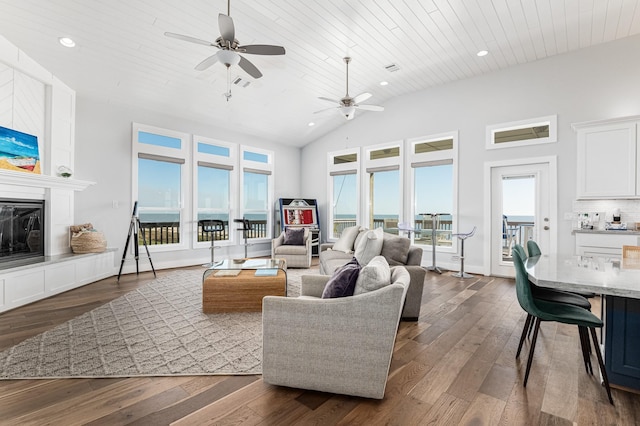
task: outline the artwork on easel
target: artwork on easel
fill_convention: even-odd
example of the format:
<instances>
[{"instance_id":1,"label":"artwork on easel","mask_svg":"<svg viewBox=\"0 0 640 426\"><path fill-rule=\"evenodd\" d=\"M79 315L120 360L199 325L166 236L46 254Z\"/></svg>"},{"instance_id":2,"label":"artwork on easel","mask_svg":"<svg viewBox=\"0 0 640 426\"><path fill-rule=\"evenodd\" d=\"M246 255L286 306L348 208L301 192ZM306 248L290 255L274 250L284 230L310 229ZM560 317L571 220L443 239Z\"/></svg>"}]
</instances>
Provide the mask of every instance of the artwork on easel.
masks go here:
<instances>
[{"instance_id":1,"label":"artwork on easel","mask_svg":"<svg viewBox=\"0 0 640 426\"><path fill-rule=\"evenodd\" d=\"M37 137L11 129L0 126L0 169L4 169L39 174L41 173L40 161Z\"/></svg>"}]
</instances>

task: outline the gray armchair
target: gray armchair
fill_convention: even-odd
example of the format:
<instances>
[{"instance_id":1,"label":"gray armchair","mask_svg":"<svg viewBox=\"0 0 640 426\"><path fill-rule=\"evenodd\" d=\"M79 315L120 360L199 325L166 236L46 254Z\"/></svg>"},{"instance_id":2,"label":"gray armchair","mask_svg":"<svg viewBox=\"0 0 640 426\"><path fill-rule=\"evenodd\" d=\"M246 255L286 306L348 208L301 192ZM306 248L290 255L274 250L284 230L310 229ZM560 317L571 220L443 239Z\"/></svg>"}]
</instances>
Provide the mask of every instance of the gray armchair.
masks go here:
<instances>
[{"instance_id":1,"label":"gray armchair","mask_svg":"<svg viewBox=\"0 0 640 426\"><path fill-rule=\"evenodd\" d=\"M392 268L390 285L377 290L349 297L330 299L320 299L321 295L329 276L315 275L302 277L300 298L268 296L263 299L263 381L270 384L379 399L383 398L401 312L409 284L409 274L403 266Z\"/></svg>"},{"instance_id":2,"label":"gray armchair","mask_svg":"<svg viewBox=\"0 0 640 426\"><path fill-rule=\"evenodd\" d=\"M304 245L284 245L285 233L284 231L276 238L272 242L272 258L281 258L286 260L287 267L298 268L308 268L311 266L312 254L312 249L311 244L312 236L308 228L304 228Z\"/></svg>"}]
</instances>

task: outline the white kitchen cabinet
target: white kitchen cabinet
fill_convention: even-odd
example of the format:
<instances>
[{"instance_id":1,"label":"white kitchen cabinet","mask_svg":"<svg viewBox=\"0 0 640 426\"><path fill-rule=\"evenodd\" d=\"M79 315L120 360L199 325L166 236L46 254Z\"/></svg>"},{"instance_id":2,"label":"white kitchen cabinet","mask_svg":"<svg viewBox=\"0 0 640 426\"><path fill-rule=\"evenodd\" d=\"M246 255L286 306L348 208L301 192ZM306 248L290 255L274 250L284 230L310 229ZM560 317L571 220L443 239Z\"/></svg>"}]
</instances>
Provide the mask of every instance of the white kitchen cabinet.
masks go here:
<instances>
[{"instance_id":1,"label":"white kitchen cabinet","mask_svg":"<svg viewBox=\"0 0 640 426\"><path fill-rule=\"evenodd\" d=\"M640 198L640 175L636 171L640 162L640 150L638 138L638 125L640 121L640 116L573 124L573 128L578 134L577 155L577 198Z\"/></svg>"},{"instance_id":2,"label":"white kitchen cabinet","mask_svg":"<svg viewBox=\"0 0 640 426\"><path fill-rule=\"evenodd\" d=\"M576 255L587 256L592 256L613 258L620 259L622 254L622 246L627 245L638 246L640 239L640 233L632 231L574 231L575 235L576 251Z\"/></svg>"}]
</instances>

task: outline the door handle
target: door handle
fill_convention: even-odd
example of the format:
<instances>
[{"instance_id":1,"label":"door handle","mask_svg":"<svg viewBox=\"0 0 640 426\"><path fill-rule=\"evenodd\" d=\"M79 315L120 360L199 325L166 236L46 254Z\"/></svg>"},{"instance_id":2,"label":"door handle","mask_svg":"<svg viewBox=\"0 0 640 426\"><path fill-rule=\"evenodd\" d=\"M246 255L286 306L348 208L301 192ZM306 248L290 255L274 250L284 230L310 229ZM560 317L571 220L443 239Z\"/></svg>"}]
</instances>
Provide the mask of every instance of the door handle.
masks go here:
<instances>
[{"instance_id":1,"label":"door handle","mask_svg":"<svg viewBox=\"0 0 640 426\"><path fill-rule=\"evenodd\" d=\"M545 230L549 230L550 229L549 226L544 226L543 229Z\"/></svg>"}]
</instances>

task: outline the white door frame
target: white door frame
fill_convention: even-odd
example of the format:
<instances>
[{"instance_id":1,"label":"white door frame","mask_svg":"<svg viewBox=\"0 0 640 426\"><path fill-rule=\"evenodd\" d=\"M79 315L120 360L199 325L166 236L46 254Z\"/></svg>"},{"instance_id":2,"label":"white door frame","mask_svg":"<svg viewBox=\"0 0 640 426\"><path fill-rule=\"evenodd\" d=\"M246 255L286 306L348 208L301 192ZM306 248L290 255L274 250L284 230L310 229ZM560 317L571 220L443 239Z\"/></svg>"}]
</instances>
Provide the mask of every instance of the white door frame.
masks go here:
<instances>
[{"instance_id":1,"label":"white door frame","mask_svg":"<svg viewBox=\"0 0 640 426\"><path fill-rule=\"evenodd\" d=\"M484 202L484 233L485 237L484 242L484 275L488 276L491 272L491 240L492 186L491 177L493 168L534 164L547 163L549 168L549 223L553 225L552 231L550 234L550 253L556 253L558 244L558 234L557 230L558 224L557 203L557 156L548 156L544 157L537 157L496 161L492 162L485 162L484 169L484 194L486 194Z\"/></svg>"}]
</instances>

